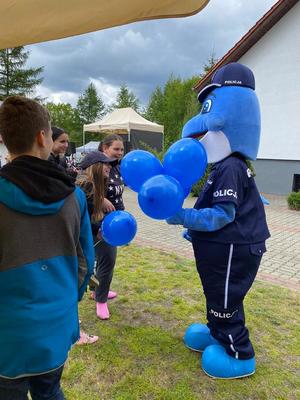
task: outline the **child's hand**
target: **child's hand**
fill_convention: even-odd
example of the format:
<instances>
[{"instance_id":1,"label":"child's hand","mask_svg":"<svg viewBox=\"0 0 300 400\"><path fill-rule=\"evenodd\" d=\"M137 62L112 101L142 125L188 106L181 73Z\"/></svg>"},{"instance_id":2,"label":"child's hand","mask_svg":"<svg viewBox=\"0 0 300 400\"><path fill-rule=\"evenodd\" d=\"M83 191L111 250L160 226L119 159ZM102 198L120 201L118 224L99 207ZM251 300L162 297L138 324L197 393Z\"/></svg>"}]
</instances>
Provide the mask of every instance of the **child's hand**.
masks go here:
<instances>
[{"instance_id":1,"label":"child's hand","mask_svg":"<svg viewBox=\"0 0 300 400\"><path fill-rule=\"evenodd\" d=\"M104 198L103 203L103 211L106 213L110 212L115 211L115 208L113 204L106 198Z\"/></svg>"}]
</instances>

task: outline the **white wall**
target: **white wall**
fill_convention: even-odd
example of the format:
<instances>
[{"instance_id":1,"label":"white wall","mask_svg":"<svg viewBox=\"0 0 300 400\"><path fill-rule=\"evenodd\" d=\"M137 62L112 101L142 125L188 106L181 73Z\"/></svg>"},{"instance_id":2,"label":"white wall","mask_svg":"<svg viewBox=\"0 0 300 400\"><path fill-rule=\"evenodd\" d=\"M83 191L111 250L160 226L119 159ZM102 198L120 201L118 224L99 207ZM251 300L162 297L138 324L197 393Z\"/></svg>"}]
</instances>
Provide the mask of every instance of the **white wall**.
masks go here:
<instances>
[{"instance_id":1,"label":"white wall","mask_svg":"<svg viewBox=\"0 0 300 400\"><path fill-rule=\"evenodd\" d=\"M260 147L258 158L265 159L300 160L300 21L300 1L244 55L239 61L252 69L255 75L256 83L256 92L260 101L262 118L262 127Z\"/></svg>"}]
</instances>

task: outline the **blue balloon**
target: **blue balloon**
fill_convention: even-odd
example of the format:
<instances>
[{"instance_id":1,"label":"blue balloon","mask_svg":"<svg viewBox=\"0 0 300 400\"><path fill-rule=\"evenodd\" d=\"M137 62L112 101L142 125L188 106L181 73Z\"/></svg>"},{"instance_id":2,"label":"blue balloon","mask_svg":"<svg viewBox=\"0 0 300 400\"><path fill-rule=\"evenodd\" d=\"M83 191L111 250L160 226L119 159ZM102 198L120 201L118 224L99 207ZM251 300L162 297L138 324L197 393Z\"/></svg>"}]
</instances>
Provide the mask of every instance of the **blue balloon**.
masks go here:
<instances>
[{"instance_id":1,"label":"blue balloon","mask_svg":"<svg viewBox=\"0 0 300 400\"><path fill-rule=\"evenodd\" d=\"M161 162L151 153L147 151L141 150L135 150L126 154L122 160L120 168L122 178L127 185L133 190L137 192L141 189L140 188L145 181L153 176L163 173L163 168Z\"/></svg>"},{"instance_id":2,"label":"blue balloon","mask_svg":"<svg viewBox=\"0 0 300 400\"><path fill-rule=\"evenodd\" d=\"M105 216L102 223L101 231L104 241L113 246L119 246L124 245L130 242L135 236L137 229L137 223L135 219L131 214L126 211L114 211Z\"/></svg>"},{"instance_id":3,"label":"blue balloon","mask_svg":"<svg viewBox=\"0 0 300 400\"><path fill-rule=\"evenodd\" d=\"M184 188L190 187L200 179L204 175L207 165L207 157L205 149L201 143L198 140L190 138L185 138L180 140L179 140L170 146L164 157L163 162L164 170L166 174L174 177L181 183Z\"/></svg>"},{"instance_id":4,"label":"blue balloon","mask_svg":"<svg viewBox=\"0 0 300 400\"><path fill-rule=\"evenodd\" d=\"M138 200L140 207L145 214L152 218L162 220L170 217L177 213L182 207L184 199L184 195L183 188L177 180L170 176L160 174L149 179L143 184L138 194Z\"/></svg>"}]
</instances>

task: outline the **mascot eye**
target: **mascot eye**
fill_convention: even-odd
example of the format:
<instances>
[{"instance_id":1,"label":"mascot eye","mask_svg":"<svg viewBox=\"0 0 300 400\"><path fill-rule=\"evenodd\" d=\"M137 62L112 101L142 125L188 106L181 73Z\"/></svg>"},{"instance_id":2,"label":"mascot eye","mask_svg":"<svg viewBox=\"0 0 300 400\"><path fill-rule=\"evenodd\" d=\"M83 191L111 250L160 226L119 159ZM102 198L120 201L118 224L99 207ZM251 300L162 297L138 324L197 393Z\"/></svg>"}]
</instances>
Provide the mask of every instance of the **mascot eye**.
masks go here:
<instances>
[{"instance_id":1,"label":"mascot eye","mask_svg":"<svg viewBox=\"0 0 300 400\"><path fill-rule=\"evenodd\" d=\"M201 110L201 114L208 113L210 110L212 105L212 101L213 100L209 99L205 101L203 105Z\"/></svg>"}]
</instances>

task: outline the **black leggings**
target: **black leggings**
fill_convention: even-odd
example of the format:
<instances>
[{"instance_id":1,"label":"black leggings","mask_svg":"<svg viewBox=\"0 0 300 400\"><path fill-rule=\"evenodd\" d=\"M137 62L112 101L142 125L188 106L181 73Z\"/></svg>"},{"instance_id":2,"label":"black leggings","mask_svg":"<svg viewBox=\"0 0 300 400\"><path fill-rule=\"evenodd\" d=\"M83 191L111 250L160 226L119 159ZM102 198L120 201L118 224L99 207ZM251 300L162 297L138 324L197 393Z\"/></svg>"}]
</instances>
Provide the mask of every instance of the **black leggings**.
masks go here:
<instances>
[{"instance_id":1,"label":"black leggings","mask_svg":"<svg viewBox=\"0 0 300 400\"><path fill-rule=\"evenodd\" d=\"M95 300L98 302L103 303L107 302L108 294L113 275L113 272L116 260L117 254L117 247L109 245L105 241L101 240L95 247L96 259L95 275L99 282L99 286L95 289Z\"/></svg>"}]
</instances>

